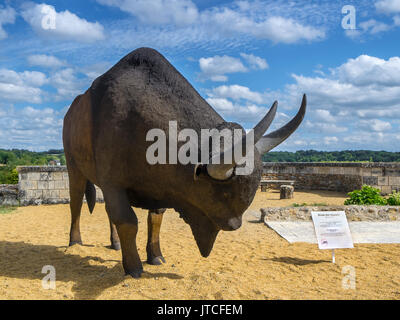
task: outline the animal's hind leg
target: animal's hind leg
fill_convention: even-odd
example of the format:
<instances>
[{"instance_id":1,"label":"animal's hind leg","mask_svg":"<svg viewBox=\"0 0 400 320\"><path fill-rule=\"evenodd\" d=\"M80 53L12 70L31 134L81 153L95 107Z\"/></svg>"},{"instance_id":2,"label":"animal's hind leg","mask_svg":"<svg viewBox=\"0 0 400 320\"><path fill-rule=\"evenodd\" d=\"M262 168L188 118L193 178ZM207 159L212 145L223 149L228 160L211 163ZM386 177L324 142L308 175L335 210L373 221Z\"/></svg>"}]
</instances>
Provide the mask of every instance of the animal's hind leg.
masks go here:
<instances>
[{"instance_id":1,"label":"animal's hind leg","mask_svg":"<svg viewBox=\"0 0 400 320\"><path fill-rule=\"evenodd\" d=\"M109 219L110 229L110 235L111 249L118 250L122 249L121 248L120 241L115 224Z\"/></svg>"},{"instance_id":2,"label":"animal's hind leg","mask_svg":"<svg viewBox=\"0 0 400 320\"><path fill-rule=\"evenodd\" d=\"M137 250L136 241L136 237L138 229L138 221L136 216L130 205L127 195L125 190L113 188L103 188L103 192L106 205L106 210L111 221L115 224L121 244L123 266L125 273L130 275L135 278L139 278L143 270L142 264Z\"/></svg>"},{"instance_id":3,"label":"animal's hind leg","mask_svg":"<svg viewBox=\"0 0 400 320\"><path fill-rule=\"evenodd\" d=\"M147 252L147 263L154 265L159 265L166 261L165 260L161 252L159 240L160 231L163 215L163 213L167 210L163 209L158 209L154 210L149 210L148 217L148 238L146 250Z\"/></svg>"},{"instance_id":4,"label":"animal's hind leg","mask_svg":"<svg viewBox=\"0 0 400 320\"><path fill-rule=\"evenodd\" d=\"M80 221L81 209L83 200L83 196L85 191L87 180L80 172L80 171L72 166L68 166L69 181L70 199L71 221L70 234L70 238L69 245L82 244L81 236L80 231Z\"/></svg>"}]
</instances>

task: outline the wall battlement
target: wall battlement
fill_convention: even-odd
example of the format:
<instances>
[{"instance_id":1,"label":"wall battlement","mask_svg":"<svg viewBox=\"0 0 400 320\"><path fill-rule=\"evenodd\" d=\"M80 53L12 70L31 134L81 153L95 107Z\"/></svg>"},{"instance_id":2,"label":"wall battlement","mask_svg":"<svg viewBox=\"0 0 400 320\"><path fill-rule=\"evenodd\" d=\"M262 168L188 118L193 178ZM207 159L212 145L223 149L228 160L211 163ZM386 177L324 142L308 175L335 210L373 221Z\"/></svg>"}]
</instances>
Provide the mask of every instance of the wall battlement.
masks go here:
<instances>
[{"instance_id":1,"label":"wall battlement","mask_svg":"<svg viewBox=\"0 0 400 320\"><path fill-rule=\"evenodd\" d=\"M378 188L385 195L400 190L400 163L359 163L355 162L343 163L337 162L325 163L273 163L263 162L263 175L265 179L276 180L274 179L285 180L295 180L295 188L297 189L342 191L347 192L359 189L365 184Z\"/></svg>"}]
</instances>

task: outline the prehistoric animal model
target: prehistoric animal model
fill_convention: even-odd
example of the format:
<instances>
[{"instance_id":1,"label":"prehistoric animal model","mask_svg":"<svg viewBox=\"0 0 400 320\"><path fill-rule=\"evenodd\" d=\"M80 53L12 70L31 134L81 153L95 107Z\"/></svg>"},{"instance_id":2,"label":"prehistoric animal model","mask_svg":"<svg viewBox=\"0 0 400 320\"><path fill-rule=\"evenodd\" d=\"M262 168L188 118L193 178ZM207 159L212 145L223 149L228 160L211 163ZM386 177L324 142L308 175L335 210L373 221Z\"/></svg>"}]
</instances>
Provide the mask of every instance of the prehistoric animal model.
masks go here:
<instances>
[{"instance_id":1,"label":"prehistoric animal model","mask_svg":"<svg viewBox=\"0 0 400 320\"><path fill-rule=\"evenodd\" d=\"M306 99L305 94L298 114L285 126L263 137L276 114L277 102L275 102L267 114L254 128L254 168L251 173L244 175L236 174L240 161L202 164L200 160L195 164L150 164L146 156L147 149L153 142L147 141L146 134L155 127L168 133L170 121L176 121L179 130L189 128L197 132L199 137L202 129L241 129L243 133L242 145L247 138L244 129L237 124L225 121L198 93L180 73L158 51L148 48L139 48L126 56L104 74L96 79L85 93L75 98L64 119L63 140L69 177L71 218L70 245L81 242L79 223L82 201L85 193L90 211L94 208L96 198L94 184L101 188L110 222L112 248L122 249L122 260L125 273L139 278L143 269L136 245L136 236L138 229L138 220L131 206L149 209L147 257L149 263L158 264L164 261L159 244L159 234L164 208L174 208L190 227L202 256L207 257L210 253L219 231L231 231L241 227L242 215L252 201L260 182L262 169L261 155L278 145L292 134L302 121L306 110Z\"/></svg>"}]
</instances>

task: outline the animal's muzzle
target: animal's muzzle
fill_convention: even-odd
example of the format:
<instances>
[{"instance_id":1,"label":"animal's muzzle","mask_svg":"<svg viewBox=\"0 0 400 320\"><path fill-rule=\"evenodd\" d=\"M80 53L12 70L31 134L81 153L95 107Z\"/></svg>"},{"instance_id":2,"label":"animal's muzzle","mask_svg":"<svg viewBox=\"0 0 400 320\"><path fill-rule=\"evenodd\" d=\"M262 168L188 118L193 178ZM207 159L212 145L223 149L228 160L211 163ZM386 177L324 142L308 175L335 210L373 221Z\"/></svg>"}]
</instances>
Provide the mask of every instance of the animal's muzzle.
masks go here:
<instances>
[{"instance_id":1,"label":"animal's muzzle","mask_svg":"<svg viewBox=\"0 0 400 320\"><path fill-rule=\"evenodd\" d=\"M230 218L228 222L228 226L230 227L232 231L235 230L236 230L241 227L242 223L242 221L241 217L233 217L235 218Z\"/></svg>"}]
</instances>

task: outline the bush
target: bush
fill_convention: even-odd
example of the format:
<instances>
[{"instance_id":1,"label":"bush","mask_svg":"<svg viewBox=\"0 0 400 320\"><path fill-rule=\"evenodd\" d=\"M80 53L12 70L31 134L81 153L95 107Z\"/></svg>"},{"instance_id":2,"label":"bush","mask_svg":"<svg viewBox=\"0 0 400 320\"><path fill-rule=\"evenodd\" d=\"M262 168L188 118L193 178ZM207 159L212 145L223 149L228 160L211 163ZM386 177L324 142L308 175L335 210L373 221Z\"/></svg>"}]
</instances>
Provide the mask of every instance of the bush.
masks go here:
<instances>
[{"instance_id":1,"label":"bush","mask_svg":"<svg viewBox=\"0 0 400 320\"><path fill-rule=\"evenodd\" d=\"M13 169L7 166L5 167L0 167L0 184L18 184L18 173L16 169L15 168Z\"/></svg>"},{"instance_id":2,"label":"bush","mask_svg":"<svg viewBox=\"0 0 400 320\"><path fill-rule=\"evenodd\" d=\"M16 169L14 168L8 176L8 184L18 184L18 173Z\"/></svg>"},{"instance_id":3,"label":"bush","mask_svg":"<svg viewBox=\"0 0 400 320\"><path fill-rule=\"evenodd\" d=\"M0 172L0 184L18 184L18 173L16 169L12 169L8 167L1 167Z\"/></svg>"},{"instance_id":4,"label":"bush","mask_svg":"<svg viewBox=\"0 0 400 320\"><path fill-rule=\"evenodd\" d=\"M400 192L393 192L392 195L391 193L387 199L387 204L389 205L396 206L400 206Z\"/></svg>"},{"instance_id":5,"label":"bush","mask_svg":"<svg viewBox=\"0 0 400 320\"><path fill-rule=\"evenodd\" d=\"M344 204L347 205L385 205L387 204L387 200L383 197L380 194L380 190L367 185L364 185L361 190L355 190L352 192L348 193L348 194L350 198L345 200Z\"/></svg>"}]
</instances>

